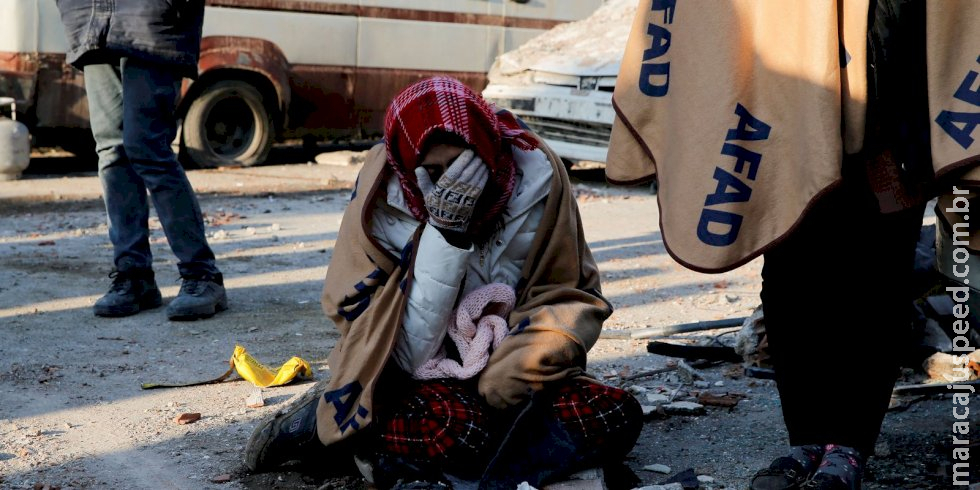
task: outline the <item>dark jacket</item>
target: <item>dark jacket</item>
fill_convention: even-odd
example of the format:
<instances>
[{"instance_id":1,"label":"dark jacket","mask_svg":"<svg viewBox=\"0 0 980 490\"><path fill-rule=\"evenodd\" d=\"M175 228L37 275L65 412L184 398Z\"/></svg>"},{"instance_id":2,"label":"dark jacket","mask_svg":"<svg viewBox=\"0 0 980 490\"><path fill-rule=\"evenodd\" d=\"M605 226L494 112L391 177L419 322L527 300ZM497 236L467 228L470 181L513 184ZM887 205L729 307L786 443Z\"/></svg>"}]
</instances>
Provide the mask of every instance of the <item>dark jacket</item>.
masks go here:
<instances>
[{"instance_id":1,"label":"dark jacket","mask_svg":"<svg viewBox=\"0 0 980 490\"><path fill-rule=\"evenodd\" d=\"M69 45L67 61L73 65L80 68L88 64L110 62L122 57L132 57L171 66L185 76L193 78L197 75L197 64L199 55L204 11L204 0L57 0Z\"/></svg>"}]
</instances>

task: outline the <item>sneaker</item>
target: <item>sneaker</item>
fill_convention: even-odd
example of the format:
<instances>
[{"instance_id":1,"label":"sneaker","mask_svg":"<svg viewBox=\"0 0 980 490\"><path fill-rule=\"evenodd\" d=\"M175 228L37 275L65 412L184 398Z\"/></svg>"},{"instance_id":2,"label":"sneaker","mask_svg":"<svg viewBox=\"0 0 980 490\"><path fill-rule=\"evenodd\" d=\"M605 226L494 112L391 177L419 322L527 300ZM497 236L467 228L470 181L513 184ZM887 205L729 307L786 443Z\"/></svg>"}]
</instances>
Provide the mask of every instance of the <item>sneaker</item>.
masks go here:
<instances>
[{"instance_id":1,"label":"sneaker","mask_svg":"<svg viewBox=\"0 0 980 490\"><path fill-rule=\"evenodd\" d=\"M327 380L322 380L294 401L259 424L254 430L245 446L244 463L252 472L260 472L272 470L290 461L309 459L325 450L317 435L316 411L320 395L325 391Z\"/></svg>"},{"instance_id":2,"label":"sneaker","mask_svg":"<svg viewBox=\"0 0 980 490\"><path fill-rule=\"evenodd\" d=\"M149 269L132 269L125 271L114 271L108 275L114 280L108 292L96 302L93 308L94 314L101 317L121 317L133 315L143 310L159 307L162 303L161 294L155 282L153 270Z\"/></svg>"},{"instance_id":3,"label":"sneaker","mask_svg":"<svg viewBox=\"0 0 980 490\"><path fill-rule=\"evenodd\" d=\"M167 306L167 317L171 320L193 320L212 317L215 313L228 309L226 292L223 283L223 277L221 273L183 276L183 282L177 297Z\"/></svg>"},{"instance_id":4,"label":"sneaker","mask_svg":"<svg viewBox=\"0 0 980 490\"><path fill-rule=\"evenodd\" d=\"M790 455L777 458L771 463L769 467L761 470L755 474L751 482L750 490L798 490L816 470L824 449L818 445L809 446L793 446Z\"/></svg>"}]
</instances>

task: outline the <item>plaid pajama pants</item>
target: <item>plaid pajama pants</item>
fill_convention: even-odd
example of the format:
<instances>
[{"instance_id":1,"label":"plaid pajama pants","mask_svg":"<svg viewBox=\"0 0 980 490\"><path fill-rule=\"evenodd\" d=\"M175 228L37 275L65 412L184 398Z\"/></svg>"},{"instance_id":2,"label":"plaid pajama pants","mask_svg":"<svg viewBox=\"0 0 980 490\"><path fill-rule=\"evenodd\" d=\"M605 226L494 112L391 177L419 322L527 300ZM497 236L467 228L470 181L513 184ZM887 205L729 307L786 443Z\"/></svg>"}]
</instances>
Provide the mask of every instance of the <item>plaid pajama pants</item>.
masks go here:
<instances>
[{"instance_id":1,"label":"plaid pajama pants","mask_svg":"<svg viewBox=\"0 0 980 490\"><path fill-rule=\"evenodd\" d=\"M442 464L485 462L496 448L491 445L499 440L497 431L508 429L500 413L488 405L477 392L474 384L456 380L442 379L418 383L406 396L388 404L376 414L376 426L380 433L380 450L409 459ZM573 379L563 383L554 393L551 413L584 452L620 457L631 449L642 427L639 403L633 396L623 390L582 380Z\"/></svg>"}]
</instances>

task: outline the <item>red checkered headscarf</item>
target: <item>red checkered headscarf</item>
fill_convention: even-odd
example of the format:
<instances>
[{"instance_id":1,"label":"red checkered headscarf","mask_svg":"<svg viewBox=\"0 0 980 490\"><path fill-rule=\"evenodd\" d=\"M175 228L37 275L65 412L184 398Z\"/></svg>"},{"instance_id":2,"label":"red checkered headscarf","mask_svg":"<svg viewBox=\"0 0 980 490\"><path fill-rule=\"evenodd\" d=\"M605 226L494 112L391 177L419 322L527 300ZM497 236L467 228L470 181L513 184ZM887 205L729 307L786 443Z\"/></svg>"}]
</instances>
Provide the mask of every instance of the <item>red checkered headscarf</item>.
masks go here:
<instances>
[{"instance_id":1,"label":"red checkered headscarf","mask_svg":"<svg viewBox=\"0 0 980 490\"><path fill-rule=\"evenodd\" d=\"M512 152L512 145L526 151L537 147L537 141L520 127L513 115L507 112L495 113L494 108L461 82L451 77L434 77L419 81L407 88L394 98L386 114L384 132L388 163L398 177L409 208L416 219L423 221L429 219L414 171L421 164L423 152L428 150L426 144L433 135L445 133L458 137L481 158L488 167L490 173L487 185L478 201L468 231L471 236L487 238L494 232L496 222L506 208L515 186L515 164Z\"/></svg>"}]
</instances>

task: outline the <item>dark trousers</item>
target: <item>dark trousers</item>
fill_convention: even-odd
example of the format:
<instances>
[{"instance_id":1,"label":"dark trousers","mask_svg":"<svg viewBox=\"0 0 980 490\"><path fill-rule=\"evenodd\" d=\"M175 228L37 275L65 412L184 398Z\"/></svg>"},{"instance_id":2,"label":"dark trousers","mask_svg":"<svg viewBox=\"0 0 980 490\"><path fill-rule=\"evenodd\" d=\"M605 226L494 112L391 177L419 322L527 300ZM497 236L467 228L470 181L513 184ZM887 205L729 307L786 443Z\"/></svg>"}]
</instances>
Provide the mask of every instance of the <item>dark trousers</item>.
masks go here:
<instances>
[{"instance_id":1,"label":"dark trousers","mask_svg":"<svg viewBox=\"0 0 980 490\"><path fill-rule=\"evenodd\" d=\"M762 299L766 326L786 428L792 445L836 444L854 447L866 456L872 453L898 372L899 346L909 336L911 307L910 282L915 247L921 225L923 206L893 214L880 215L874 197L860 178L845 179L842 186L823 196L789 237L764 256Z\"/></svg>"},{"instance_id":2,"label":"dark trousers","mask_svg":"<svg viewBox=\"0 0 980 490\"><path fill-rule=\"evenodd\" d=\"M149 214L148 191L172 250L179 261L178 266L181 276L218 273L214 255L207 242L200 208L195 194L170 145L176 133L175 107L181 79L171 68L131 58L123 58L115 63L86 65L84 69L91 124L99 160L99 174L103 189L116 268L121 271L150 268L152 264L148 223Z\"/></svg>"}]
</instances>

